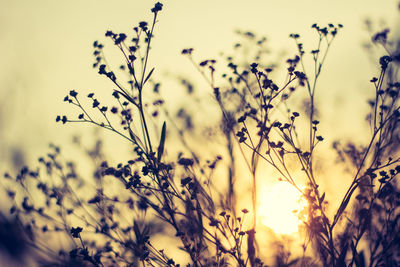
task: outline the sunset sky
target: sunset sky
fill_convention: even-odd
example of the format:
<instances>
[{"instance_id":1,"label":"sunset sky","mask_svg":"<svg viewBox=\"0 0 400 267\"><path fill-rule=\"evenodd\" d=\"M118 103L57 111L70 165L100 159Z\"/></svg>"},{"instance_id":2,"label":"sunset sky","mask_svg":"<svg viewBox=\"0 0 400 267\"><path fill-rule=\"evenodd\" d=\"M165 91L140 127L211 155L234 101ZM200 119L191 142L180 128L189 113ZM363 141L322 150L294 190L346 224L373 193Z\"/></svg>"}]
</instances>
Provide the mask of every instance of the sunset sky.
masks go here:
<instances>
[{"instance_id":1,"label":"sunset sky","mask_svg":"<svg viewBox=\"0 0 400 267\"><path fill-rule=\"evenodd\" d=\"M369 0L341 1L249 1L246 5L241 1L207 1L173 1L163 2L163 9L158 17L150 62L151 67L156 67L153 78L163 84L163 94L170 105L180 105L186 101L181 99L184 89L177 81L177 77L187 77L196 82L197 90L210 99L210 90L190 63L180 52L183 48L194 47L194 57L198 60L214 58L221 62L220 52L232 51L233 44L239 39L233 32L238 29L268 36L267 44L273 54L285 53L285 57L291 57L295 51L294 41L288 38L290 33L300 33L306 51L314 50L317 41L316 34L310 27L314 22L323 25L331 23L344 25L332 46L325 65L325 70L320 78L317 98L325 124L321 124L321 132L327 140L320 149L329 148L331 141L353 137L365 125L366 99L374 92L368 81L378 72L375 63L384 51L377 49L377 55L368 55L362 45L370 42L371 36L366 29L364 21L370 18L376 31L389 27L395 30L399 22L397 1L375 1ZM93 127L75 124L63 125L54 123L56 115L65 114L73 118L79 112L62 101L65 95L73 89L84 95L94 91L101 97L108 98L113 88L107 80L97 74L97 70L93 69L93 41L98 40L105 44L107 60L120 64L121 57L118 52L104 35L106 30L130 33L139 21L149 21L153 18L150 10L154 5L153 1L103 0L72 0L68 1L40 0L21 0L4 2L0 11L0 48L3 52L0 67L0 159L11 159L11 149L22 152L27 163L34 163L37 157L46 153L49 142L63 145L67 149L73 134L82 135L88 142L92 141ZM111 143L120 147L122 141L115 137ZM392 36L400 35L394 30Z\"/></svg>"}]
</instances>

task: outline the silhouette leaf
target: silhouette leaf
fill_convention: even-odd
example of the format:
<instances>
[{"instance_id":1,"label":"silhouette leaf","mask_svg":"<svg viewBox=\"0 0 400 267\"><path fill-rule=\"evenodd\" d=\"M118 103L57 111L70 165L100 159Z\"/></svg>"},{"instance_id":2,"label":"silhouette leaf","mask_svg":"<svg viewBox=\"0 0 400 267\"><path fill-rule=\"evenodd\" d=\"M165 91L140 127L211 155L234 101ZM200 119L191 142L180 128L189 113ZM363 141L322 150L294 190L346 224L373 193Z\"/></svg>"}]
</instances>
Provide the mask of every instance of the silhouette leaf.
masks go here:
<instances>
[{"instance_id":1,"label":"silhouette leaf","mask_svg":"<svg viewBox=\"0 0 400 267\"><path fill-rule=\"evenodd\" d=\"M146 78L144 82L142 83L145 84L151 76L155 68L153 68L149 73Z\"/></svg>"},{"instance_id":2,"label":"silhouette leaf","mask_svg":"<svg viewBox=\"0 0 400 267\"><path fill-rule=\"evenodd\" d=\"M347 196L343 201L338 210L334 218L334 224L338 221L342 213L343 213L347 206L350 200L352 195L357 187L358 186L353 186L349 191L349 192Z\"/></svg>"},{"instance_id":3,"label":"silhouette leaf","mask_svg":"<svg viewBox=\"0 0 400 267\"><path fill-rule=\"evenodd\" d=\"M158 162L162 161L161 160L161 158L163 154L165 144L166 132L166 123L165 120L162 127L161 134L160 143L158 149L158 156L157 154Z\"/></svg>"}]
</instances>

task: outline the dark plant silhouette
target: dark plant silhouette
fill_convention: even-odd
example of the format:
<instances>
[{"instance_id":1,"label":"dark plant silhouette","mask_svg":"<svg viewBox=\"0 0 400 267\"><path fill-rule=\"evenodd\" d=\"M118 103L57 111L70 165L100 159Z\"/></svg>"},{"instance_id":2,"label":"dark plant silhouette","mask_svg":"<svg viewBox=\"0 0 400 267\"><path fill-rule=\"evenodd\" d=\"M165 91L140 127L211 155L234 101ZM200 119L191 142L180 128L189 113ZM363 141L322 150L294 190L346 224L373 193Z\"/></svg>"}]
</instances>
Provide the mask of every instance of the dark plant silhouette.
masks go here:
<instances>
[{"instance_id":1,"label":"dark plant silhouette","mask_svg":"<svg viewBox=\"0 0 400 267\"><path fill-rule=\"evenodd\" d=\"M399 266L399 208L400 192L396 179L400 171L399 145L399 89L396 67L400 55L392 52L386 30L375 34L373 41L384 46L389 54L380 58L380 73L370 81L376 95L370 102L370 136L368 144L333 142L341 166L346 166L351 181L339 206L329 208L335 210L332 217L328 211L328 197L320 188L325 178L315 167L319 144L325 139L319 131L320 120L316 102L317 86L328 53L342 25L312 26L317 35L317 46L308 54L298 34L290 34L297 47L297 53L286 61L286 80L282 83L275 82L273 77L278 70L277 63L263 63L265 38L258 38L252 32L238 32L256 49L251 62L227 55L227 73L217 78L216 59L196 61L193 48L182 49L183 53L209 84L220 115L215 121L214 133L205 134L207 127L196 126L191 111L182 106L174 117L164 106L160 85L153 78L156 69L149 66L154 31L163 5L157 2L152 9L153 19L151 23L141 21L133 30L133 36L108 30L105 35L122 54L123 64L116 70L108 64L103 51L104 45L98 41L93 42L95 61L93 67L110 82L115 105L103 105L93 92L84 97L72 89L63 100L78 109L78 116L72 119L64 115L57 116L56 121L62 123L88 123L110 131L121 137L132 148L133 156L114 166L103 152L101 140L85 153L93 167L93 176L79 173L75 162L64 159L60 146L51 145L49 154L39 159L39 168L24 167L15 175L5 174L4 187L11 203L10 212L29 236L18 246L6 241L6 250L13 254L21 253L15 248L31 247L37 254L34 258L43 266L180 266L266 266L262 261L272 253L264 249L258 237L257 212L258 171L261 165L266 166L282 180L296 188L308 202L303 219L307 240L302 247L303 257L292 254L280 243L274 255L275 266ZM238 201L239 166L245 166L250 174L250 206ZM215 143L221 147L221 153L216 154L200 151L188 141L191 135L199 142ZM194 86L185 78L181 83L187 88L188 98L194 97ZM298 99L299 90L306 107L297 110L291 99ZM309 56L313 62L311 72L305 61ZM169 244L158 242L161 237L169 237ZM293 174L300 169L302 177ZM244 46L236 44L236 52ZM92 104L88 107L84 104L88 99ZM178 152L172 152L178 146Z\"/></svg>"}]
</instances>

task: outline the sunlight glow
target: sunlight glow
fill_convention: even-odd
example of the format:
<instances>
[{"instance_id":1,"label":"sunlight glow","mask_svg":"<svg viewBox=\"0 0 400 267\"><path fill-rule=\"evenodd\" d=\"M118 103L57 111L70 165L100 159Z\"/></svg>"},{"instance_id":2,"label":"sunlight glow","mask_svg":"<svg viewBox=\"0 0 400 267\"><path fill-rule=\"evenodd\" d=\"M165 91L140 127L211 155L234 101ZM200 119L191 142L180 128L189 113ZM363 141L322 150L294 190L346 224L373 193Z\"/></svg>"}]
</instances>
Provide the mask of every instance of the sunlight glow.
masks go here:
<instances>
[{"instance_id":1,"label":"sunlight glow","mask_svg":"<svg viewBox=\"0 0 400 267\"><path fill-rule=\"evenodd\" d=\"M298 231L299 226L303 223L300 218L300 214L306 206L306 201L302 197L301 193L293 186L286 182L279 182L271 187L267 187L259 194L260 204L258 211L258 216L260 217L262 224L273 230L276 234L292 234Z\"/></svg>"}]
</instances>

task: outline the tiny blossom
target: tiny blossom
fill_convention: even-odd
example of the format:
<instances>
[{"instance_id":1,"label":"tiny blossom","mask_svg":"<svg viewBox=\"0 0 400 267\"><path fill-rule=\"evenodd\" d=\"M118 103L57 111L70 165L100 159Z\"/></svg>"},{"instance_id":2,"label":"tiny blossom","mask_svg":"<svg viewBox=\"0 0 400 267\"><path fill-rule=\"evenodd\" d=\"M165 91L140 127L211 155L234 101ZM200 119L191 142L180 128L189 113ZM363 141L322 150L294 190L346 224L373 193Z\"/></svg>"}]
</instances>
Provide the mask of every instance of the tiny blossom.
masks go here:
<instances>
[{"instance_id":1,"label":"tiny blossom","mask_svg":"<svg viewBox=\"0 0 400 267\"><path fill-rule=\"evenodd\" d=\"M112 96L113 96L117 99L121 98L120 97L118 93L118 91L114 91L112 94Z\"/></svg>"},{"instance_id":2,"label":"tiny blossom","mask_svg":"<svg viewBox=\"0 0 400 267\"><path fill-rule=\"evenodd\" d=\"M74 228L73 226L70 231L70 232L72 235L72 237L77 238L79 238L81 231L82 233L83 228L79 227Z\"/></svg>"},{"instance_id":3,"label":"tiny blossom","mask_svg":"<svg viewBox=\"0 0 400 267\"><path fill-rule=\"evenodd\" d=\"M271 83L270 87L272 91L276 91L280 88L274 83Z\"/></svg>"},{"instance_id":4,"label":"tiny blossom","mask_svg":"<svg viewBox=\"0 0 400 267\"><path fill-rule=\"evenodd\" d=\"M392 61L392 58L389 56L382 56L379 61L379 62L381 66L382 70L385 70L390 62Z\"/></svg>"},{"instance_id":5,"label":"tiny blossom","mask_svg":"<svg viewBox=\"0 0 400 267\"><path fill-rule=\"evenodd\" d=\"M240 118L239 116L238 122L241 123L245 121L246 120L246 116L241 116Z\"/></svg>"},{"instance_id":6,"label":"tiny blossom","mask_svg":"<svg viewBox=\"0 0 400 267\"><path fill-rule=\"evenodd\" d=\"M328 30L325 26L324 28L320 29L320 31L323 35L327 35L328 34Z\"/></svg>"},{"instance_id":7,"label":"tiny blossom","mask_svg":"<svg viewBox=\"0 0 400 267\"><path fill-rule=\"evenodd\" d=\"M181 158L178 160L178 164L186 167L188 166L192 166L194 163L193 159L185 158Z\"/></svg>"},{"instance_id":8,"label":"tiny blossom","mask_svg":"<svg viewBox=\"0 0 400 267\"><path fill-rule=\"evenodd\" d=\"M97 99L95 99L94 98L92 107L94 108L98 107L100 103L99 103Z\"/></svg>"},{"instance_id":9,"label":"tiny blossom","mask_svg":"<svg viewBox=\"0 0 400 267\"><path fill-rule=\"evenodd\" d=\"M251 67L251 72L255 74L255 73L259 72L257 70L258 64L257 63L253 63L249 66Z\"/></svg>"},{"instance_id":10,"label":"tiny blossom","mask_svg":"<svg viewBox=\"0 0 400 267\"><path fill-rule=\"evenodd\" d=\"M217 219L211 218L210 217L210 221L209 225L212 226L218 226L219 222L220 223Z\"/></svg>"},{"instance_id":11,"label":"tiny blossom","mask_svg":"<svg viewBox=\"0 0 400 267\"><path fill-rule=\"evenodd\" d=\"M92 198L89 200L88 199L88 204L95 204L100 202L101 200L101 199L97 194L96 196Z\"/></svg>"},{"instance_id":12,"label":"tiny blossom","mask_svg":"<svg viewBox=\"0 0 400 267\"><path fill-rule=\"evenodd\" d=\"M192 179L193 178L187 177L182 179L181 180L181 185L184 186L190 183Z\"/></svg>"},{"instance_id":13,"label":"tiny blossom","mask_svg":"<svg viewBox=\"0 0 400 267\"><path fill-rule=\"evenodd\" d=\"M296 76L297 77L301 80L306 80L307 79L305 73L297 71L295 72L294 72Z\"/></svg>"},{"instance_id":14,"label":"tiny blossom","mask_svg":"<svg viewBox=\"0 0 400 267\"><path fill-rule=\"evenodd\" d=\"M247 139L247 137L243 136L239 138L239 143L242 143L246 141Z\"/></svg>"},{"instance_id":15,"label":"tiny blossom","mask_svg":"<svg viewBox=\"0 0 400 267\"><path fill-rule=\"evenodd\" d=\"M236 136L241 137L242 137L246 134L242 131L238 131L236 134Z\"/></svg>"},{"instance_id":16,"label":"tiny blossom","mask_svg":"<svg viewBox=\"0 0 400 267\"><path fill-rule=\"evenodd\" d=\"M115 35L112 31L107 31L105 34L106 37L111 37Z\"/></svg>"},{"instance_id":17,"label":"tiny blossom","mask_svg":"<svg viewBox=\"0 0 400 267\"><path fill-rule=\"evenodd\" d=\"M158 13L157 12L162 10L163 4L159 2L157 2L154 7L155 8L153 8L150 10L154 13Z\"/></svg>"},{"instance_id":18,"label":"tiny blossom","mask_svg":"<svg viewBox=\"0 0 400 267\"><path fill-rule=\"evenodd\" d=\"M389 29L386 29L382 31L375 34L372 38L373 42L377 42L386 43L387 39L387 36L389 32Z\"/></svg>"},{"instance_id":19,"label":"tiny blossom","mask_svg":"<svg viewBox=\"0 0 400 267\"><path fill-rule=\"evenodd\" d=\"M124 41L125 41L126 37L127 37L126 34L122 33L120 33L117 38L116 38L114 42L115 42L116 45L118 45Z\"/></svg>"},{"instance_id":20,"label":"tiny blossom","mask_svg":"<svg viewBox=\"0 0 400 267\"><path fill-rule=\"evenodd\" d=\"M200 66L204 66L208 64L208 60L206 60L199 63Z\"/></svg>"},{"instance_id":21,"label":"tiny blossom","mask_svg":"<svg viewBox=\"0 0 400 267\"><path fill-rule=\"evenodd\" d=\"M76 97L78 93L74 90L71 90L69 94L71 97Z\"/></svg>"},{"instance_id":22,"label":"tiny blossom","mask_svg":"<svg viewBox=\"0 0 400 267\"><path fill-rule=\"evenodd\" d=\"M144 21L140 22L139 23L139 27L144 30L147 30L147 25L148 23Z\"/></svg>"},{"instance_id":23,"label":"tiny blossom","mask_svg":"<svg viewBox=\"0 0 400 267\"><path fill-rule=\"evenodd\" d=\"M106 65L103 64L99 66L99 70L98 73L100 74L104 74L108 73L105 71Z\"/></svg>"},{"instance_id":24,"label":"tiny blossom","mask_svg":"<svg viewBox=\"0 0 400 267\"><path fill-rule=\"evenodd\" d=\"M192 54L193 50L193 48L189 48L187 49L183 49L181 53L184 54L188 54L188 55Z\"/></svg>"},{"instance_id":25,"label":"tiny blossom","mask_svg":"<svg viewBox=\"0 0 400 267\"><path fill-rule=\"evenodd\" d=\"M118 112L118 108L116 107L112 107L111 110L112 113L115 114Z\"/></svg>"},{"instance_id":26,"label":"tiny blossom","mask_svg":"<svg viewBox=\"0 0 400 267\"><path fill-rule=\"evenodd\" d=\"M112 71L107 73L106 72L106 76L114 82L116 81L116 77L114 73Z\"/></svg>"},{"instance_id":27,"label":"tiny blossom","mask_svg":"<svg viewBox=\"0 0 400 267\"><path fill-rule=\"evenodd\" d=\"M283 124L280 122L275 122L271 125L274 127L279 127Z\"/></svg>"}]
</instances>

